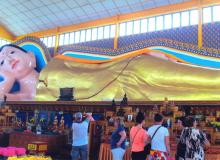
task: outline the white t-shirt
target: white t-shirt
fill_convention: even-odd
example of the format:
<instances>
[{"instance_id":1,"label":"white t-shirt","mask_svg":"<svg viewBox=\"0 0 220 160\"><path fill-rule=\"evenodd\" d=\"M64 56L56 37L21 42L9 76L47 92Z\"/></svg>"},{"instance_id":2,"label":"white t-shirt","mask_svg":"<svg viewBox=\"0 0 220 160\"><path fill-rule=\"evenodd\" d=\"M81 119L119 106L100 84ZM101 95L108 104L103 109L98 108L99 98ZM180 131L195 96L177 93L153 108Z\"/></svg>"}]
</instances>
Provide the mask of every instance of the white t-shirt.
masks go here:
<instances>
[{"instance_id":1,"label":"white t-shirt","mask_svg":"<svg viewBox=\"0 0 220 160\"><path fill-rule=\"evenodd\" d=\"M73 123L72 126L72 146L80 146L87 145L88 143L88 132L89 120L86 120L80 123Z\"/></svg>"},{"instance_id":2,"label":"white t-shirt","mask_svg":"<svg viewBox=\"0 0 220 160\"><path fill-rule=\"evenodd\" d=\"M169 132L168 129L162 126L163 127L160 127L156 134L155 134L151 143L151 149L154 150L165 152L167 152L166 146L165 143L165 137L168 136L169 136ZM154 125L152 126L148 129L148 133L151 137L151 139L156 130L160 125Z\"/></svg>"}]
</instances>

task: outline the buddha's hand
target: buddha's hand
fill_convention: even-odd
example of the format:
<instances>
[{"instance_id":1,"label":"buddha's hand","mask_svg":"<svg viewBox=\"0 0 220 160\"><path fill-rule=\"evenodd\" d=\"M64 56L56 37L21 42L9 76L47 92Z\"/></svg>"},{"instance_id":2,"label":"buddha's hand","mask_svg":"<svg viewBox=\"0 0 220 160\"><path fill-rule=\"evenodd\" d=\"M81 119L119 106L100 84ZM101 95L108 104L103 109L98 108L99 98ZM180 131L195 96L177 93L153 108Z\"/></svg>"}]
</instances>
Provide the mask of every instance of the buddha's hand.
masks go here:
<instances>
[{"instance_id":1,"label":"buddha's hand","mask_svg":"<svg viewBox=\"0 0 220 160\"><path fill-rule=\"evenodd\" d=\"M0 101L3 101L5 96L4 94L0 93Z\"/></svg>"},{"instance_id":2,"label":"buddha's hand","mask_svg":"<svg viewBox=\"0 0 220 160\"><path fill-rule=\"evenodd\" d=\"M15 82L15 78L14 78L13 74L11 74L7 72L2 72L1 70L0 75L0 98L3 98L5 94L6 95L8 93L9 93L13 86Z\"/></svg>"}]
</instances>

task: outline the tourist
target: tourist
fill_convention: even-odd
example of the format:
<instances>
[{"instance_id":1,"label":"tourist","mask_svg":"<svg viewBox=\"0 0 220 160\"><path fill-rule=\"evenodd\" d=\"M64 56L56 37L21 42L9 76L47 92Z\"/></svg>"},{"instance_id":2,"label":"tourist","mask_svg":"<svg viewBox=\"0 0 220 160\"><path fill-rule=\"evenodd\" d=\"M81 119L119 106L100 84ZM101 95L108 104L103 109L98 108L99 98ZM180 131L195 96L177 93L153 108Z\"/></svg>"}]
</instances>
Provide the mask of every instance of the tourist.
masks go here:
<instances>
[{"instance_id":1,"label":"tourist","mask_svg":"<svg viewBox=\"0 0 220 160\"><path fill-rule=\"evenodd\" d=\"M148 134L146 130L142 128L145 123L145 117L143 113L139 112L136 117L136 121L137 125L131 128L130 135L130 140L132 156L132 160L146 160L147 155L144 150L144 148L148 142Z\"/></svg>"},{"instance_id":2,"label":"tourist","mask_svg":"<svg viewBox=\"0 0 220 160\"><path fill-rule=\"evenodd\" d=\"M157 113L158 114L155 114L154 119L155 124L148 129L148 133L151 139L151 147L150 160L163 159L167 160L167 156L168 158L170 154L170 146L169 137L169 133L168 129L162 126L163 120L163 116Z\"/></svg>"},{"instance_id":3,"label":"tourist","mask_svg":"<svg viewBox=\"0 0 220 160\"><path fill-rule=\"evenodd\" d=\"M180 130L184 129L185 125L185 117L183 115L182 117L178 117L177 120L177 126L179 130Z\"/></svg>"},{"instance_id":4,"label":"tourist","mask_svg":"<svg viewBox=\"0 0 220 160\"><path fill-rule=\"evenodd\" d=\"M205 158L204 149L205 145L206 147L210 146L210 144L206 137L205 133L204 133L200 130L196 128L197 123L195 118L193 117L187 117L185 120L185 126L186 126L183 130L180 138L179 145L182 147L178 147L177 152L176 159L178 160L193 159L200 160L204 160Z\"/></svg>"},{"instance_id":5,"label":"tourist","mask_svg":"<svg viewBox=\"0 0 220 160\"><path fill-rule=\"evenodd\" d=\"M123 160L123 158L125 151L126 147L125 145L126 133L124 127L124 123L122 118L117 118L114 122L114 127L115 125L116 129L112 134L111 139L111 149L113 157L113 160Z\"/></svg>"},{"instance_id":6,"label":"tourist","mask_svg":"<svg viewBox=\"0 0 220 160\"><path fill-rule=\"evenodd\" d=\"M176 135L177 139L178 137L179 139L182 132L183 128L184 130L185 124L185 117L182 116L182 117L177 118L177 122Z\"/></svg>"},{"instance_id":7,"label":"tourist","mask_svg":"<svg viewBox=\"0 0 220 160\"><path fill-rule=\"evenodd\" d=\"M74 115L75 120L72 125L72 153L71 151L72 160L79 160L79 158L82 160L87 160L88 158L88 130L89 122L94 120L91 115L92 114L85 114L86 118L84 121L82 121L83 117L82 113L80 112L79 112Z\"/></svg>"}]
</instances>

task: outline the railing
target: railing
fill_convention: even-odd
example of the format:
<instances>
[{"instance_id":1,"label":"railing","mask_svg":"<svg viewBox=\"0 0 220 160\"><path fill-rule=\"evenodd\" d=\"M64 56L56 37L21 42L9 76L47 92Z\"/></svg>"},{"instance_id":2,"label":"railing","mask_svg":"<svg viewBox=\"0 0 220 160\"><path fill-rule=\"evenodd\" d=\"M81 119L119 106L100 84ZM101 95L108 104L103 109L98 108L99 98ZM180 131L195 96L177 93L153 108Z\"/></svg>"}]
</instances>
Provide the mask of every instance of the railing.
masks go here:
<instances>
[{"instance_id":1,"label":"railing","mask_svg":"<svg viewBox=\"0 0 220 160\"><path fill-rule=\"evenodd\" d=\"M99 160L112 160L112 155L110 147L110 145L105 143L102 143L100 149L99 156ZM126 151L124 155L124 160L131 160L131 155L130 148L126 149Z\"/></svg>"},{"instance_id":2,"label":"railing","mask_svg":"<svg viewBox=\"0 0 220 160\"><path fill-rule=\"evenodd\" d=\"M99 159L97 160L112 160L112 156L110 146L109 144L102 143L100 149L99 155ZM220 160L220 154L213 154L207 153L209 154L205 154L206 160ZM123 160L131 160L131 153L130 148L128 148L125 153ZM172 157L176 156L175 155L175 153L174 154L173 152ZM174 151L175 152L176 149L176 147Z\"/></svg>"},{"instance_id":3,"label":"railing","mask_svg":"<svg viewBox=\"0 0 220 160\"><path fill-rule=\"evenodd\" d=\"M55 111L76 112L80 111L81 112L103 113L107 111L112 111L116 108L113 108L111 104L113 102L109 101L28 101L24 102L18 101L12 101L10 102L6 102L6 105L10 106L10 108L14 111L18 110L21 111L32 111L36 110ZM220 101L174 101L175 104L180 107L192 107L192 110L200 111L204 111L215 112L220 109ZM134 111L137 108L144 111L152 109L154 105L159 105L160 107L163 103L163 101L129 101L127 106L131 106ZM116 106L120 106L120 102L116 102Z\"/></svg>"}]
</instances>

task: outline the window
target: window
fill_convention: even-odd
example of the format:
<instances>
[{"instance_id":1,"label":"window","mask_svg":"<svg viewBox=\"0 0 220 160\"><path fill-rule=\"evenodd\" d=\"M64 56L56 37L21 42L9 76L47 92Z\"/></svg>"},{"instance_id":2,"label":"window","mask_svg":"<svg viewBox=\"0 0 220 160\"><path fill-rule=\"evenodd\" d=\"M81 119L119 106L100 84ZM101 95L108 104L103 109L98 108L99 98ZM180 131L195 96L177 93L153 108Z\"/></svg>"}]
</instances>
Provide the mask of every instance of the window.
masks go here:
<instances>
[{"instance_id":1,"label":"window","mask_svg":"<svg viewBox=\"0 0 220 160\"><path fill-rule=\"evenodd\" d=\"M159 31L159 30L163 30L164 26L164 21L163 16L159 16L157 17L156 18L156 30Z\"/></svg>"},{"instance_id":2,"label":"window","mask_svg":"<svg viewBox=\"0 0 220 160\"><path fill-rule=\"evenodd\" d=\"M85 42L86 35L86 31L85 30L81 30L80 33L80 42Z\"/></svg>"},{"instance_id":3,"label":"window","mask_svg":"<svg viewBox=\"0 0 220 160\"><path fill-rule=\"evenodd\" d=\"M189 26L190 22L189 13L189 11L184 11L186 12L182 12L181 15L181 26L185 27L183 26Z\"/></svg>"},{"instance_id":4,"label":"window","mask_svg":"<svg viewBox=\"0 0 220 160\"><path fill-rule=\"evenodd\" d=\"M111 27L110 34L110 38L114 38L115 36L116 29L116 25L111 25L110 29Z\"/></svg>"},{"instance_id":5,"label":"window","mask_svg":"<svg viewBox=\"0 0 220 160\"><path fill-rule=\"evenodd\" d=\"M215 22L220 21L220 5L218 6L214 6L213 9L213 21Z\"/></svg>"},{"instance_id":6,"label":"window","mask_svg":"<svg viewBox=\"0 0 220 160\"><path fill-rule=\"evenodd\" d=\"M64 34L61 34L59 37L59 46L65 45L64 44Z\"/></svg>"},{"instance_id":7,"label":"window","mask_svg":"<svg viewBox=\"0 0 220 160\"><path fill-rule=\"evenodd\" d=\"M56 43L56 36L48 36L46 37L41 37L40 39L46 46L50 48L50 47L54 47ZM64 36L66 34L64 34L60 35L61 39L61 41L62 41L65 39L62 39L62 36L63 35ZM63 45L64 45L64 43L62 44L62 42L60 43Z\"/></svg>"},{"instance_id":8,"label":"window","mask_svg":"<svg viewBox=\"0 0 220 160\"><path fill-rule=\"evenodd\" d=\"M105 26L104 29L104 39L108 39L110 36L110 26Z\"/></svg>"},{"instance_id":9,"label":"window","mask_svg":"<svg viewBox=\"0 0 220 160\"><path fill-rule=\"evenodd\" d=\"M68 45L69 43L69 33L66 33L64 36L64 45Z\"/></svg>"},{"instance_id":10,"label":"window","mask_svg":"<svg viewBox=\"0 0 220 160\"><path fill-rule=\"evenodd\" d=\"M52 47L55 47L56 43L56 36L52 36Z\"/></svg>"},{"instance_id":11,"label":"window","mask_svg":"<svg viewBox=\"0 0 220 160\"><path fill-rule=\"evenodd\" d=\"M210 23L212 20L212 15L211 17L212 13L212 8L210 7L206 7L208 8L203 8L203 23Z\"/></svg>"},{"instance_id":12,"label":"window","mask_svg":"<svg viewBox=\"0 0 220 160\"><path fill-rule=\"evenodd\" d=\"M173 14L173 28L181 27L180 26L180 13L177 13Z\"/></svg>"},{"instance_id":13,"label":"window","mask_svg":"<svg viewBox=\"0 0 220 160\"><path fill-rule=\"evenodd\" d=\"M159 31L167 29L189 26L190 25L197 25L199 21L199 13L198 9L194 9L192 10L184 11L171 14L162 15L154 17L147 18L130 21L120 23L119 26L119 36L123 36L128 35L144 33L149 32ZM108 25L79 31L69 33L69 35L65 34L61 34L59 37L59 45L70 44L88 41L98 40L105 39L114 38L116 33L116 26L117 25L113 24L112 25ZM220 5L216 6L203 8L203 23L209 23L213 21L216 22L216 21L220 21ZM43 41L50 46L55 45L55 40L51 42L51 38L49 42L45 42L49 40L43 38L42 41Z\"/></svg>"},{"instance_id":14,"label":"window","mask_svg":"<svg viewBox=\"0 0 220 160\"><path fill-rule=\"evenodd\" d=\"M134 20L134 24L133 33L135 34L139 34L140 32L140 28L141 30L140 25L141 27L140 23L141 21L140 20L136 20L135 22Z\"/></svg>"},{"instance_id":15,"label":"window","mask_svg":"<svg viewBox=\"0 0 220 160\"><path fill-rule=\"evenodd\" d=\"M198 10L191 10L190 13L190 25L197 25L199 20L199 15Z\"/></svg>"},{"instance_id":16,"label":"window","mask_svg":"<svg viewBox=\"0 0 220 160\"><path fill-rule=\"evenodd\" d=\"M121 23L120 25L119 32L120 37L121 36L125 36L126 32L126 23Z\"/></svg>"},{"instance_id":17,"label":"window","mask_svg":"<svg viewBox=\"0 0 220 160\"><path fill-rule=\"evenodd\" d=\"M126 35L130 35L133 34L133 21L129 21L128 23L127 21L126 30Z\"/></svg>"},{"instance_id":18,"label":"window","mask_svg":"<svg viewBox=\"0 0 220 160\"><path fill-rule=\"evenodd\" d=\"M98 30L98 38L99 40L104 38L104 27L99 27Z\"/></svg>"},{"instance_id":19,"label":"window","mask_svg":"<svg viewBox=\"0 0 220 160\"><path fill-rule=\"evenodd\" d=\"M155 25L155 17L151 17L153 18L149 18L148 29L149 32L151 32L155 31L156 26Z\"/></svg>"},{"instance_id":20,"label":"window","mask_svg":"<svg viewBox=\"0 0 220 160\"><path fill-rule=\"evenodd\" d=\"M72 32L70 33L69 44L73 44L74 42L74 32Z\"/></svg>"},{"instance_id":21,"label":"window","mask_svg":"<svg viewBox=\"0 0 220 160\"><path fill-rule=\"evenodd\" d=\"M86 32L86 41L91 41L91 29L87 29Z\"/></svg>"},{"instance_id":22,"label":"window","mask_svg":"<svg viewBox=\"0 0 220 160\"><path fill-rule=\"evenodd\" d=\"M141 22L141 33L144 33L148 31L148 19L142 19Z\"/></svg>"},{"instance_id":23,"label":"window","mask_svg":"<svg viewBox=\"0 0 220 160\"><path fill-rule=\"evenodd\" d=\"M80 31L76 31L78 32L75 32L75 36L74 41L75 43L79 43L80 41Z\"/></svg>"},{"instance_id":24,"label":"window","mask_svg":"<svg viewBox=\"0 0 220 160\"><path fill-rule=\"evenodd\" d=\"M93 28L92 31L92 40L97 40L97 28Z\"/></svg>"},{"instance_id":25,"label":"window","mask_svg":"<svg viewBox=\"0 0 220 160\"><path fill-rule=\"evenodd\" d=\"M5 45L9 43L7 40L3 40L3 45Z\"/></svg>"},{"instance_id":26,"label":"window","mask_svg":"<svg viewBox=\"0 0 220 160\"><path fill-rule=\"evenodd\" d=\"M0 38L0 48L2 46L10 43L10 41L6 40Z\"/></svg>"},{"instance_id":27,"label":"window","mask_svg":"<svg viewBox=\"0 0 220 160\"><path fill-rule=\"evenodd\" d=\"M53 37L51 36L49 37L48 38L47 47L52 47L53 45Z\"/></svg>"},{"instance_id":28,"label":"window","mask_svg":"<svg viewBox=\"0 0 220 160\"><path fill-rule=\"evenodd\" d=\"M169 15L165 15L164 18L164 29L171 29L172 27L172 16L170 13Z\"/></svg>"},{"instance_id":29,"label":"window","mask_svg":"<svg viewBox=\"0 0 220 160\"><path fill-rule=\"evenodd\" d=\"M43 42L47 47L48 45L47 40L49 39L46 37L43 38Z\"/></svg>"}]
</instances>

